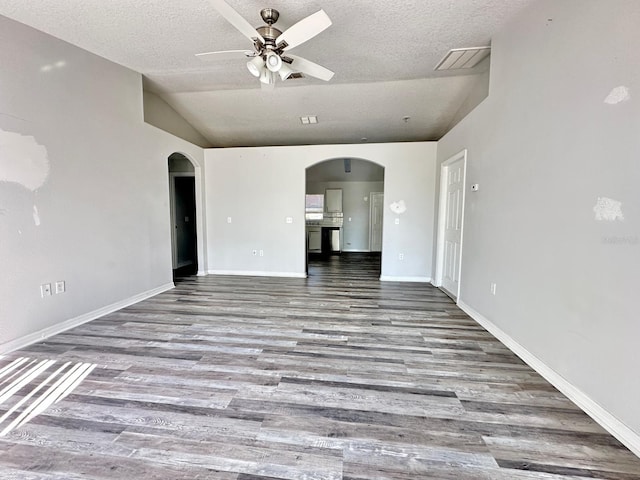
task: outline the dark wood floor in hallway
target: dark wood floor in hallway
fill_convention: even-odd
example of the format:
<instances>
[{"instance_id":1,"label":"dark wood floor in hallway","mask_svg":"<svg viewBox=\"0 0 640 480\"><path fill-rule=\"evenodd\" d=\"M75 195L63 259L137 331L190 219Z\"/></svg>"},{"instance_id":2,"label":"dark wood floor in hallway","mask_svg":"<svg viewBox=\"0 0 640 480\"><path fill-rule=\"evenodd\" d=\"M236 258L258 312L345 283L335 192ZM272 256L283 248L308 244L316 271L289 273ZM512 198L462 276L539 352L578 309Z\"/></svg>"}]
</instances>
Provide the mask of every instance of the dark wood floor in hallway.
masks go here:
<instances>
[{"instance_id":1,"label":"dark wood floor in hallway","mask_svg":"<svg viewBox=\"0 0 640 480\"><path fill-rule=\"evenodd\" d=\"M0 437L0 478L27 480L123 479L147 480L210 479L239 480L344 480L489 479L493 480L582 479L640 480L640 460L459 309L442 293L428 284L379 283L379 257L353 254L311 262L309 279L289 279L210 276L179 278L175 289L56 336L0 359L0 370L20 358L97 364L74 390L23 425ZM1 428L27 406L34 385L24 385L0 406ZM13 413L8 406L25 401Z\"/></svg>"}]
</instances>

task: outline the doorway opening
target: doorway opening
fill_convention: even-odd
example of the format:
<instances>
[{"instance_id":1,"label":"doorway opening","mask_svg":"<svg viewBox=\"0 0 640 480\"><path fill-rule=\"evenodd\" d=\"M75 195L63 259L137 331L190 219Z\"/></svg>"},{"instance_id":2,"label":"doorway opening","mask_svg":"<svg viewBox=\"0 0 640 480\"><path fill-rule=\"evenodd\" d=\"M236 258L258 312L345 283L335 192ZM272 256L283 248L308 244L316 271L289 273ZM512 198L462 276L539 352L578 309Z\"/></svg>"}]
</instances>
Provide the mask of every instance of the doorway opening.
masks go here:
<instances>
[{"instance_id":1,"label":"doorway opening","mask_svg":"<svg viewBox=\"0 0 640 480\"><path fill-rule=\"evenodd\" d=\"M194 165L187 157L179 153L174 153L168 158L170 202L172 265L174 279L182 277L196 275L198 271L198 256L196 194L196 178Z\"/></svg>"},{"instance_id":2,"label":"doorway opening","mask_svg":"<svg viewBox=\"0 0 640 480\"><path fill-rule=\"evenodd\" d=\"M466 172L467 151L464 150L445 161L441 166L439 210L436 267L436 285L455 301L460 297L460 281L462 266L462 253Z\"/></svg>"},{"instance_id":3,"label":"doorway opening","mask_svg":"<svg viewBox=\"0 0 640 480\"><path fill-rule=\"evenodd\" d=\"M357 158L333 158L321 162L306 168L305 209L305 238L307 273L309 277L335 274L353 276L359 275L380 276L381 268L384 203L384 167L368 160Z\"/></svg>"}]
</instances>

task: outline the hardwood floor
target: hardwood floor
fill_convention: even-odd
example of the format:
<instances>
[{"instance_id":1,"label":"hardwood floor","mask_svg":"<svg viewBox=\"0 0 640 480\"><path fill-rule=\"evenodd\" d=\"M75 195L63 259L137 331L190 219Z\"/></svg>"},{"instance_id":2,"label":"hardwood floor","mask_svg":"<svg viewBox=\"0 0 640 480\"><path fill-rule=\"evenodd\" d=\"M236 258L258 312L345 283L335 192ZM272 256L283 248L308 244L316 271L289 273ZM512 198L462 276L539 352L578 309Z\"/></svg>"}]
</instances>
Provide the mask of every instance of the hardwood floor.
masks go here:
<instances>
[{"instance_id":1,"label":"hardwood floor","mask_svg":"<svg viewBox=\"0 0 640 480\"><path fill-rule=\"evenodd\" d=\"M358 480L471 479L509 480L598 478L616 480L640 479L640 460L630 452L460 310L441 291L424 284L379 283L379 257L354 254L311 263L309 279L191 277L179 279L175 289L0 359L0 369L19 358L67 362L97 365L66 397L0 439L0 478L25 480L100 479ZM0 406L1 415L27 397L36 383L31 382ZM7 417L8 421L27 407L36 394Z\"/></svg>"}]
</instances>

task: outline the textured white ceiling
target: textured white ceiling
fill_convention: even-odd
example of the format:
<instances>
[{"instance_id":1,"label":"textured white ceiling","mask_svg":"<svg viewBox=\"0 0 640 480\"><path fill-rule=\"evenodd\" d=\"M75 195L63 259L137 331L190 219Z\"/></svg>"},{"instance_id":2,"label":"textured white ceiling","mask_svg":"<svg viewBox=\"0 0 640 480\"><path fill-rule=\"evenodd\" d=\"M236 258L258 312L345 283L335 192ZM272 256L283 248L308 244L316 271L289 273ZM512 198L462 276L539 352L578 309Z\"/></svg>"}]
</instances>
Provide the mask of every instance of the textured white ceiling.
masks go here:
<instances>
[{"instance_id":1,"label":"textured white ceiling","mask_svg":"<svg viewBox=\"0 0 640 480\"><path fill-rule=\"evenodd\" d=\"M251 48L250 42L223 19L207 0L41 0L34 2L19 0L0 0L0 14L34 27L143 74L146 87L160 95L216 146L359 142L363 136L374 142L391 141L434 140L442 135L472 88L477 71L437 73L432 69L450 48L489 45L491 37L511 16L536 0L306 0L226 0L255 27L262 24L258 11L265 7L277 8L281 15L277 25L282 30L322 7L334 22L329 29L296 49L294 53L327 67L336 73L330 84L311 78L278 82L275 91L262 91L257 80L249 74L243 60L203 61L193 55L198 52ZM298 116L317 114L322 122L312 129L297 129ZM413 117L409 124L399 123L405 115Z\"/></svg>"}]
</instances>

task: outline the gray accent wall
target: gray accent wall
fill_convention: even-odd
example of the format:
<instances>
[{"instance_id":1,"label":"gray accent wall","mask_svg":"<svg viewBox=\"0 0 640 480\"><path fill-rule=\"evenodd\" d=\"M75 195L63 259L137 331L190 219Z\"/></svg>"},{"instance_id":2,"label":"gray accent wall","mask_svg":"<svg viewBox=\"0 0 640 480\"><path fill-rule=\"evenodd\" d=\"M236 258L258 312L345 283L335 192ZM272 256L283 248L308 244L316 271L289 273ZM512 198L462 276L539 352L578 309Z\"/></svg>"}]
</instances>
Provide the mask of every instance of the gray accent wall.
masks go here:
<instances>
[{"instance_id":1,"label":"gray accent wall","mask_svg":"<svg viewBox=\"0 0 640 480\"><path fill-rule=\"evenodd\" d=\"M163 99L158 95L150 91L144 90L143 95L144 118L145 122L187 141L204 148L211 146L210 142L198 131L190 124Z\"/></svg>"},{"instance_id":2,"label":"gray accent wall","mask_svg":"<svg viewBox=\"0 0 640 480\"><path fill-rule=\"evenodd\" d=\"M577 398L582 398L597 411L600 406L612 424L618 420L636 442L640 436L640 391L638 350L640 329L637 300L640 283L640 74L639 49L640 2L633 0L541 0L513 21L509 27L493 38L490 96L438 143L439 163L468 148L467 186L479 184L479 192L467 190L460 301L495 325L560 378L573 385ZM490 283L497 283L496 296L490 294Z\"/></svg>"},{"instance_id":3,"label":"gray accent wall","mask_svg":"<svg viewBox=\"0 0 640 480\"><path fill-rule=\"evenodd\" d=\"M0 353L68 326L172 285L169 211L168 156L180 151L202 165L202 149L145 124L142 113L142 80L139 74L4 17L0 17L0 62L2 66L0 99ZM66 281L66 292L41 299L40 284Z\"/></svg>"}]
</instances>

